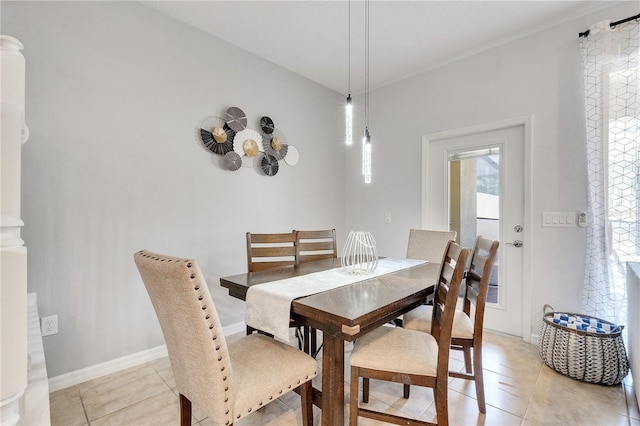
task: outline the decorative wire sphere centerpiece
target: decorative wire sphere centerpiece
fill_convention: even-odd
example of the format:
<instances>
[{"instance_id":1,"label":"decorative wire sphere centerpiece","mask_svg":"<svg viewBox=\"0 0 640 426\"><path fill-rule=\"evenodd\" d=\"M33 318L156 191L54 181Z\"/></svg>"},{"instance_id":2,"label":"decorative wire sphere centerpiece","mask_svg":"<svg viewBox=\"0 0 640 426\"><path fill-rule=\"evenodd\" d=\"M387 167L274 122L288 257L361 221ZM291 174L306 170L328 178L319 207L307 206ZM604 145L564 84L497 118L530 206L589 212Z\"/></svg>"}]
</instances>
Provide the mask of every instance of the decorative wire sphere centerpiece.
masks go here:
<instances>
[{"instance_id":1,"label":"decorative wire sphere centerpiece","mask_svg":"<svg viewBox=\"0 0 640 426\"><path fill-rule=\"evenodd\" d=\"M351 231L348 236L342 253L341 264L349 274L366 275L374 271L378 264L378 256L376 247L376 243L370 232L358 231Z\"/></svg>"}]
</instances>

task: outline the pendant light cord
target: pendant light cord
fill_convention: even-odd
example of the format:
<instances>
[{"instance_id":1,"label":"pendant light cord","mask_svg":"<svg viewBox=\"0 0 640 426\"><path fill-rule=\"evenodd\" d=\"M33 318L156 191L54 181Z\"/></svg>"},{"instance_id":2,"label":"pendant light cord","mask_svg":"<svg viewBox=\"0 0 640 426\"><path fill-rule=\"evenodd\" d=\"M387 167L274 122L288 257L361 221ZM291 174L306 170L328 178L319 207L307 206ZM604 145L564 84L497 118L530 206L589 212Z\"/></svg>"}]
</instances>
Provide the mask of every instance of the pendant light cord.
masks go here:
<instances>
[{"instance_id":1,"label":"pendant light cord","mask_svg":"<svg viewBox=\"0 0 640 426\"><path fill-rule=\"evenodd\" d=\"M351 87L351 0L349 0L348 3L348 93L350 97Z\"/></svg>"},{"instance_id":2,"label":"pendant light cord","mask_svg":"<svg viewBox=\"0 0 640 426\"><path fill-rule=\"evenodd\" d=\"M365 3L365 125L368 129L369 121L369 0L366 0Z\"/></svg>"}]
</instances>

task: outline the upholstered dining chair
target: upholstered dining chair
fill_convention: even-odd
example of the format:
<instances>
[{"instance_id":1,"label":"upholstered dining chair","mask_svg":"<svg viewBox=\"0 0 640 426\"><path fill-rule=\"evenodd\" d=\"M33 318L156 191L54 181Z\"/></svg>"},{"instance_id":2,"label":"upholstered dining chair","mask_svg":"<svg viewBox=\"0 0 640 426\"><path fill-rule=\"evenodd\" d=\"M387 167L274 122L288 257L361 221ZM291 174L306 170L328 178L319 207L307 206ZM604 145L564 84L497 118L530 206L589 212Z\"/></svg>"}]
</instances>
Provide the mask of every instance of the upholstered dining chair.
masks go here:
<instances>
[{"instance_id":1,"label":"upholstered dining chair","mask_svg":"<svg viewBox=\"0 0 640 426\"><path fill-rule=\"evenodd\" d=\"M312 425L312 391L311 380L316 374L316 361L306 354L286 344L259 334L253 334L227 345L217 313L205 280L195 260L172 257L141 250L134 255L134 259L157 315L166 343L171 365L179 395L181 426L190 425L192 403L198 407L217 425L229 425L261 408L289 391L299 388L302 402L302 419L304 425Z\"/></svg>"},{"instance_id":2,"label":"upholstered dining chair","mask_svg":"<svg viewBox=\"0 0 640 426\"><path fill-rule=\"evenodd\" d=\"M298 264L326 259L337 258L337 253L336 233L335 229L330 229L326 230L293 230L296 234L296 259ZM311 327L303 326L304 334L304 351L316 358L323 345L318 346L318 340L317 331Z\"/></svg>"},{"instance_id":3,"label":"upholstered dining chair","mask_svg":"<svg viewBox=\"0 0 640 426\"><path fill-rule=\"evenodd\" d=\"M424 229L410 229L406 257L410 259L416 259L425 260L431 263L441 264L447 247L450 240L456 241L457 231L422 230ZM396 325L401 326L403 322L403 317L394 320L393 323ZM432 296L427 298L426 303L432 304Z\"/></svg>"},{"instance_id":4,"label":"upholstered dining chair","mask_svg":"<svg viewBox=\"0 0 640 426\"><path fill-rule=\"evenodd\" d=\"M482 347L483 327L485 307L491 274L495 263L499 242L478 236L475 241L470 260L470 265L466 273L463 304L462 310L456 310L453 321L452 340L452 349L464 351L465 373L450 371L449 376L475 381L478 408L481 413L486 413L486 406L484 392L482 357ZM404 315L404 328L430 333L432 329L432 306L423 305ZM405 386L405 397L409 392L408 386Z\"/></svg>"},{"instance_id":5,"label":"upholstered dining chair","mask_svg":"<svg viewBox=\"0 0 640 426\"><path fill-rule=\"evenodd\" d=\"M436 285L434 299L433 332L429 334L409 329L383 326L356 340L350 359L351 368L350 401L350 425L356 425L359 416L397 424L431 424L361 407L358 402L359 378L363 377L363 402L368 402L369 380L375 379L434 388L437 424L448 425L448 374L452 324L460 287L469 250L451 241L447 245L439 279Z\"/></svg>"},{"instance_id":6,"label":"upholstered dining chair","mask_svg":"<svg viewBox=\"0 0 640 426\"><path fill-rule=\"evenodd\" d=\"M456 231L442 231L432 230L410 229L407 251L406 257L412 259L419 259L434 263L441 263L448 243L451 239L455 241L457 235Z\"/></svg>"}]
</instances>

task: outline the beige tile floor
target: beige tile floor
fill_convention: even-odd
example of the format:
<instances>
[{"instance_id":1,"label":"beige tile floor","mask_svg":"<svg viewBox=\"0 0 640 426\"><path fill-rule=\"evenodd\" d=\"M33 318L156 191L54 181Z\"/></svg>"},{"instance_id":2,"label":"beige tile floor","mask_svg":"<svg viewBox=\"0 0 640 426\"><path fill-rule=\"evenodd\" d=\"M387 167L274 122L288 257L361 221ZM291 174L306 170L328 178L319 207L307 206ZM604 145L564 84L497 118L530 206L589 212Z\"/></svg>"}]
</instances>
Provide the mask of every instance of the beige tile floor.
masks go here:
<instances>
[{"instance_id":1,"label":"beige tile floor","mask_svg":"<svg viewBox=\"0 0 640 426\"><path fill-rule=\"evenodd\" d=\"M485 365L485 389L487 404L487 414L480 414L477 409L473 382L450 378L449 393L449 420L452 425L640 425L640 412L634 396L633 383L629 374L622 385L611 387L583 383L560 375L543 364L537 352L537 347L508 336L485 333L484 361ZM170 364L166 357L55 392L50 395L52 425L179 425L179 405ZM433 395L430 389L412 387L410 399L403 399L401 385L372 381L369 405L376 409L435 422ZM257 425L287 426L301 424L299 398L297 394L289 393L235 424L240 426ZM193 425L211 426L215 424L194 406ZM451 361L451 368L463 369L461 353L453 351ZM314 406L314 424L320 424L321 412ZM382 424L361 418L358 424L365 425ZM321 386L318 376L314 381L314 386ZM239 338L241 335L233 335L228 340ZM347 357L352 345L347 344Z\"/></svg>"}]
</instances>

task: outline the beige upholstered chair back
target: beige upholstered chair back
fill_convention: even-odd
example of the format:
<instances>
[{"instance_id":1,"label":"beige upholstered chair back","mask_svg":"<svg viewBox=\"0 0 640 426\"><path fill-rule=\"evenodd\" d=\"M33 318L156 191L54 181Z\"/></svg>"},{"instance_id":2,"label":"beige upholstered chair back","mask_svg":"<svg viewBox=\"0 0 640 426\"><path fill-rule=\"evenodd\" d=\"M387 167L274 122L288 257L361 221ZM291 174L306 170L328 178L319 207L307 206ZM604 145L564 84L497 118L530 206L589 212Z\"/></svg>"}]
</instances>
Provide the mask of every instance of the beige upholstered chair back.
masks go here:
<instances>
[{"instance_id":1,"label":"beige upholstered chair back","mask_svg":"<svg viewBox=\"0 0 640 426\"><path fill-rule=\"evenodd\" d=\"M419 259L434 263L440 264L443 260L444 253L450 240L455 240L457 234L456 231L440 231L412 229L410 231L406 257L412 259Z\"/></svg>"},{"instance_id":2,"label":"beige upholstered chair back","mask_svg":"<svg viewBox=\"0 0 640 426\"><path fill-rule=\"evenodd\" d=\"M162 329L178 391L204 411L211 418L233 422L232 415L233 394L230 359L221 325L206 283L195 260L170 257L141 250L133 256L158 318Z\"/></svg>"}]
</instances>

